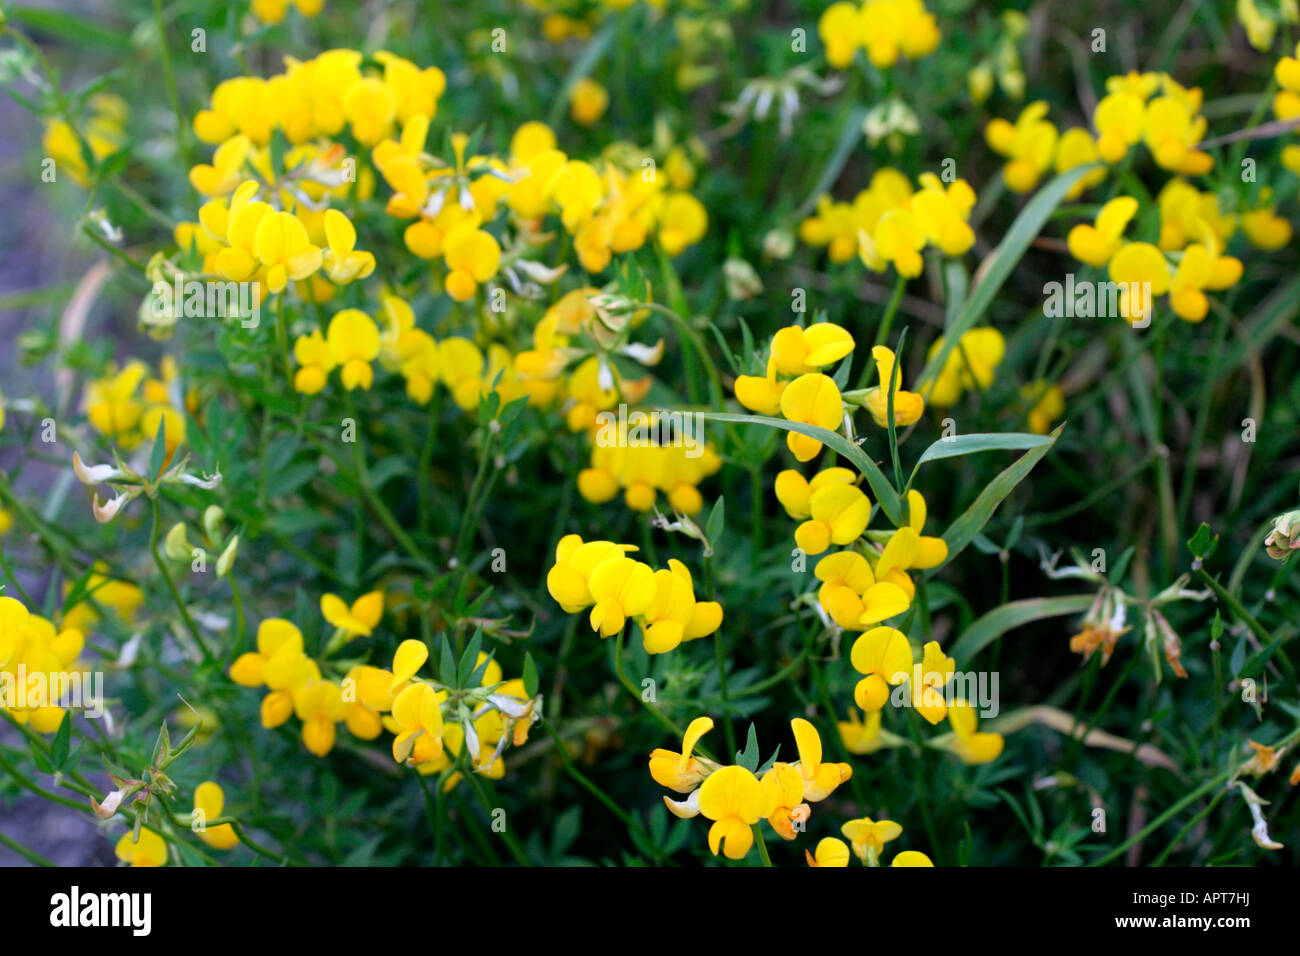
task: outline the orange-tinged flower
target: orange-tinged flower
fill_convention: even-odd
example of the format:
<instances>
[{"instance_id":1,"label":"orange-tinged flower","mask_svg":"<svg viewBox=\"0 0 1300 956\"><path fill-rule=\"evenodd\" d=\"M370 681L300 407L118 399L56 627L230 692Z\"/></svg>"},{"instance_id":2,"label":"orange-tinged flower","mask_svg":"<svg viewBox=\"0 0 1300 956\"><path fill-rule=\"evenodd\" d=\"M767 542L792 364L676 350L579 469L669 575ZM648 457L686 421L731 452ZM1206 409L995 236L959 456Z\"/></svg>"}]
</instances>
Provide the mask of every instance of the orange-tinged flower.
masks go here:
<instances>
[{"instance_id":1,"label":"orange-tinged flower","mask_svg":"<svg viewBox=\"0 0 1300 956\"><path fill-rule=\"evenodd\" d=\"M711 718L703 716L694 719L687 728L680 753L658 748L650 754L649 768L652 778L661 785L681 793L693 792L717 765L707 759L693 755L693 751L700 738L712 729L714 724Z\"/></svg>"}]
</instances>

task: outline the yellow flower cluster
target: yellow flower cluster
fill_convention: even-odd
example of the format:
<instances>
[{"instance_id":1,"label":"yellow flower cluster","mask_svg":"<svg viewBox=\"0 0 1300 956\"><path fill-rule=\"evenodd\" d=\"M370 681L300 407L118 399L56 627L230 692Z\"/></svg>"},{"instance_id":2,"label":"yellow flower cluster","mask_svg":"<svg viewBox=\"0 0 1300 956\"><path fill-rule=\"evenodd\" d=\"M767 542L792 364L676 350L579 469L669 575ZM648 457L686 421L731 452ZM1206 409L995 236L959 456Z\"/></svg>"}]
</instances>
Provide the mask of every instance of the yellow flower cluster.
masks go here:
<instances>
[{"instance_id":1,"label":"yellow flower cluster","mask_svg":"<svg viewBox=\"0 0 1300 956\"><path fill-rule=\"evenodd\" d=\"M52 733L58 729L67 711L59 704L63 688L68 687L84 643L83 632L68 626L58 630L53 623L29 611L22 602L12 597L0 596L0 710L4 710L20 724L26 724L39 733Z\"/></svg>"},{"instance_id":2,"label":"yellow flower cluster","mask_svg":"<svg viewBox=\"0 0 1300 956\"><path fill-rule=\"evenodd\" d=\"M512 137L508 159L465 155L469 137L453 135L454 165L449 166L423 153L429 118L418 114L403 124L400 140L385 139L374 149L376 167L393 191L386 210L395 218L416 220L403 233L407 248L422 259L442 258L447 268L446 292L462 302L495 275L503 257L499 242L481 227L495 218L501 205L515 214L515 226L523 237L537 234L543 217L555 214L570 237L581 266L590 273L603 272L614 254L635 251L653 234L668 255L675 256L703 237L708 225L705 209L690 193L667 188L664 180L646 169L629 172L608 161L597 166L571 158L557 148L555 135L545 124L534 121L523 124Z\"/></svg>"},{"instance_id":3,"label":"yellow flower cluster","mask_svg":"<svg viewBox=\"0 0 1300 956\"><path fill-rule=\"evenodd\" d=\"M926 11L922 0L871 0L858 4L842 0L828 7L819 19L818 31L826 50L827 62L836 69L848 68L858 48L864 50L871 63L881 69L894 66L901 56L913 60L925 57L937 48L941 35L934 16Z\"/></svg>"},{"instance_id":4,"label":"yellow flower cluster","mask_svg":"<svg viewBox=\"0 0 1300 956\"><path fill-rule=\"evenodd\" d=\"M379 716L358 702L354 693L348 701L342 684L323 678L318 663L305 653L302 634L298 627L286 619L272 618L263 621L256 632L257 651L243 653L231 666L230 675L234 682L247 687L266 687L269 692L262 701L261 716L263 726L268 729L280 726L295 714L302 723L302 741L309 751L318 756L326 756L336 744L336 723L345 722L353 735L364 740L374 740L380 733ZM383 598L381 592L370 592L348 607L338 596L326 595L321 600L322 612L328 622L349 635L369 635L382 616Z\"/></svg>"},{"instance_id":5,"label":"yellow flower cluster","mask_svg":"<svg viewBox=\"0 0 1300 956\"><path fill-rule=\"evenodd\" d=\"M815 213L800 224L800 237L810 245L827 248L831 262L847 262L856 253L866 267L879 273L891 265L903 276L910 278L920 274L923 263L921 252L928 246L939 249L945 256L961 256L974 245L975 235L968 222L977 197L974 191L963 178L945 182L931 172L918 176L919 189L914 190L908 178L896 169L884 168L874 173L869 186L850 203L835 202L828 196L820 197Z\"/></svg>"},{"instance_id":6,"label":"yellow flower cluster","mask_svg":"<svg viewBox=\"0 0 1300 956\"><path fill-rule=\"evenodd\" d=\"M655 506L658 493L663 493L674 510L690 516L699 513L703 506L703 499L696 486L721 469L722 463L713 448L703 444L693 447L682 444L661 445L652 443L627 445L597 441L593 446L589 467L578 473L578 489L583 498L594 504L606 503L622 490L625 502L630 509L641 512L649 511Z\"/></svg>"},{"instance_id":7,"label":"yellow flower cluster","mask_svg":"<svg viewBox=\"0 0 1300 956\"><path fill-rule=\"evenodd\" d=\"M926 400L938 408L948 408L955 404L966 389L985 390L992 384L997 368L1005 354L1005 339L994 327L977 327L968 330L961 336L956 347L949 352L943 366L931 381L921 388ZM946 339L941 335L932 343L927 358L934 358L943 348Z\"/></svg>"},{"instance_id":8,"label":"yellow flower cluster","mask_svg":"<svg viewBox=\"0 0 1300 956\"><path fill-rule=\"evenodd\" d=\"M358 664L350 667L340 681L322 677L321 666L304 652L302 634L294 624L284 619L267 619L258 627L256 651L243 654L231 666L230 677L239 685L269 689L261 705L263 726L274 729L295 714L302 723L302 739L308 750L324 758L336 744L336 725L343 722L354 737L366 741L378 739L385 730L393 735L392 754L399 763L409 763L425 775L449 770L464 749L474 771L499 780L505 771L501 756L508 742L522 744L533 721L539 718L538 701L528 699L522 680L504 681L500 664L481 651L475 663L480 682L472 689L454 691L416 675L430 655L424 642L410 639L399 644L390 669ZM321 597L322 615L335 630L324 656L355 638L372 636L382 617L384 605L382 592L375 590L348 604L333 593ZM451 788L459 779L459 771L448 775L445 786Z\"/></svg>"},{"instance_id":9,"label":"yellow flower cluster","mask_svg":"<svg viewBox=\"0 0 1300 956\"><path fill-rule=\"evenodd\" d=\"M878 866L884 844L897 839L904 832L900 824L890 820L872 820L869 816L848 821L841 826L841 833L849 840L849 844L835 837L827 837L818 842L815 853L804 851L809 867L848 867L852 853L863 865ZM897 853L891 860L890 867L934 867L933 863L927 855L919 851L908 850Z\"/></svg>"},{"instance_id":10,"label":"yellow flower cluster","mask_svg":"<svg viewBox=\"0 0 1300 956\"><path fill-rule=\"evenodd\" d=\"M691 818L701 815L712 822L708 837L710 851L736 861L745 857L754 844L754 827L765 819L784 840L794 840L812 814L809 804L823 800L853 775L849 764L823 762L822 742L813 724L799 717L791 721L799 759L793 763L775 761L760 776L743 765L723 765L694 752L701 738L715 726L708 716L694 719L687 728L680 752L657 748L650 755L649 768L652 778L661 785L687 797L679 801L663 796L665 806L678 818Z\"/></svg>"},{"instance_id":11,"label":"yellow flower cluster","mask_svg":"<svg viewBox=\"0 0 1300 956\"><path fill-rule=\"evenodd\" d=\"M1105 83L1106 92L1093 111L1092 124L1096 135L1078 126L1061 133L1047 117L1048 105L1040 100L1026 106L1014 123L999 117L989 122L985 131L986 140L993 150L1008 159L1002 173L1007 186L1015 192L1030 192L1050 168L1059 173L1097 160L1113 166L1123 160L1133 146L1143 141L1159 167L1179 175L1202 175L1213 167L1212 156L1196 147L1204 137L1207 122L1200 114L1203 93L1197 88L1184 88L1167 74L1134 72L1109 77ZM1106 177L1104 166L1087 174L1072 187L1066 198L1074 198Z\"/></svg>"},{"instance_id":12,"label":"yellow flower cluster","mask_svg":"<svg viewBox=\"0 0 1300 956\"><path fill-rule=\"evenodd\" d=\"M479 675L477 686L455 691L417 675L429 657L429 647L420 640L409 639L398 645L390 670L366 666L355 669L349 676L355 683L359 706L368 710L393 737L392 750L393 759L427 775L452 770L464 753L471 771L497 780L503 777L506 769L502 755L507 745L523 746L533 723L540 719L540 697L529 699L522 679L505 680L500 664L483 651L476 658L475 673ZM460 771L454 770L445 777L444 790L454 787L461 777Z\"/></svg>"},{"instance_id":13,"label":"yellow flower cluster","mask_svg":"<svg viewBox=\"0 0 1300 956\"><path fill-rule=\"evenodd\" d=\"M1121 314L1132 323L1150 316L1154 298L1168 293L1171 308L1180 318L1197 323L1205 318L1210 304L1204 292L1228 289L1243 277L1243 264L1236 258L1221 254L1223 234L1216 231L1217 205L1213 222L1199 216L1201 194L1184 182L1174 179L1162 192L1159 200L1162 213L1161 248L1149 242L1124 241L1123 232L1138 209L1138 200L1122 195L1103 205L1092 224L1077 224L1068 235L1070 252L1082 261L1098 267L1107 266L1111 281L1120 286L1119 303ZM1172 267L1163 249L1182 247L1177 265ZM1150 296L1141 294L1135 302L1132 291L1149 289ZM1194 234L1199 241L1187 241Z\"/></svg>"},{"instance_id":14,"label":"yellow flower cluster","mask_svg":"<svg viewBox=\"0 0 1300 956\"><path fill-rule=\"evenodd\" d=\"M323 7L324 0L252 0L252 12L260 21L266 24L277 24L284 20L290 7L294 7L304 17L310 18L318 15Z\"/></svg>"},{"instance_id":15,"label":"yellow flower cluster","mask_svg":"<svg viewBox=\"0 0 1300 956\"><path fill-rule=\"evenodd\" d=\"M149 378L149 367L143 362L134 360L87 385L83 398L83 406L92 427L122 449L128 451L154 439L160 425L165 422L165 438L168 457L183 442L186 432L185 410L197 412L197 395L182 395L177 366L174 360L167 356L160 364L160 378Z\"/></svg>"},{"instance_id":16,"label":"yellow flower cluster","mask_svg":"<svg viewBox=\"0 0 1300 956\"><path fill-rule=\"evenodd\" d=\"M118 95L100 92L89 97L87 104L91 114L82 127L82 137L94 160L103 160L120 149L126 141L124 126L129 111L126 102ZM58 167L66 170L79 185L87 186L89 171L82 153L80 140L76 132L64 119L52 119L47 123L42 144L45 155L54 160Z\"/></svg>"},{"instance_id":17,"label":"yellow flower cluster","mask_svg":"<svg viewBox=\"0 0 1300 956\"><path fill-rule=\"evenodd\" d=\"M589 619L592 630L603 638L620 633L628 620L638 620L646 653L655 654L667 652L684 642L713 634L722 623L723 609L716 601L697 601L690 569L677 559L670 559L668 569L655 570L627 555L637 547L606 541L584 542L578 534L564 535L556 547L556 561L547 574L547 590L566 613L577 613L591 607Z\"/></svg>"}]
</instances>

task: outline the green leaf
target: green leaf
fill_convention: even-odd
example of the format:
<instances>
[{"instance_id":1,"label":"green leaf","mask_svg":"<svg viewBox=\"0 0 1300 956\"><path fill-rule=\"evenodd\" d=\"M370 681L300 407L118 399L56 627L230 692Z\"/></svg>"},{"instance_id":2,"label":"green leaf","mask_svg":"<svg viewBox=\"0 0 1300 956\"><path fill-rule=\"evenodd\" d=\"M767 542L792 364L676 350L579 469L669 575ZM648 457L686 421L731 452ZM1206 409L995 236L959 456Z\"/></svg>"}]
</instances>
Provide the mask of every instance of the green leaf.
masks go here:
<instances>
[{"instance_id":1,"label":"green leaf","mask_svg":"<svg viewBox=\"0 0 1300 956\"><path fill-rule=\"evenodd\" d=\"M948 555L944 562L945 565L961 552L984 527L1000 504L1046 454L1055 443L1064 427L1064 422L1049 435L1050 441L1029 451L990 482L966 511L949 526L943 537L948 546Z\"/></svg>"},{"instance_id":2,"label":"green leaf","mask_svg":"<svg viewBox=\"0 0 1300 956\"><path fill-rule=\"evenodd\" d=\"M901 500L892 485L880 469L861 447L837 433L819 427L772 417L713 412L697 412L701 417L710 420L743 424L758 424L806 435L822 442L844 457L864 475L882 509L891 522L898 526L905 524Z\"/></svg>"},{"instance_id":3,"label":"green leaf","mask_svg":"<svg viewBox=\"0 0 1300 956\"><path fill-rule=\"evenodd\" d=\"M829 191L843 169L862 135L862 125L868 114L869 108L863 105L847 116L838 141L815 185L799 208L794 214L793 218L801 218L811 212L815 207L818 199Z\"/></svg>"},{"instance_id":4,"label":"green leaf","mask_svg":"<svg viewBox=\"0 0 1300 956\"><path fill-rule=\"evenodd\" d=\"M41 32L73 41L79 48L94 47L106 52L121 55L129 55L132 50L130 37L127 33L109 29L84 16L30 7L9 7L5 14L11 22Z\"/></svg>"},{"instance_id":5,"label":"green leaf","mask_svg":"<svg viewBox=\"0 0 1300 956\"><path fill-rule=\"evenodd\" d=\"M945 329L943 346L929 359L917 381L930 382L943 367L962 334L971 329L989 308L997 294L1053 212L1074 184L1097 168L1098 163L1090 163L1072 169L1056 177L1034 195L1011 224L999 245L976 272L983 276L967 297L956 317Z\"/></svg>"},{"instance_id":6,"label":"green leaf","mask_svg":"<svg viewBox=\"0 0 1300 956\"><path fill-rule=\"evenodd\" d=\"M1218 542L1218 535L1214 534L1206 523L1202 523L1193 536L1188 542L1188 546L1193 556L1202 561L1208 559L1216 550Z\"/></svg>"},{"instance_id":7,"label":"green leaf","mask_svg":"<svg viewBox=\"0 0 1300 956\"><path fill-rule=\"evenodd\" d=\"M522 679L526 695L531 698L537 695L539 684L539 678L535 662L530 652L526 652L522 675Z\"/></svg>"},{"instance_id":8,"label":"green leaf","mask_svg":"<svg viewBox=\"0 0 1300 956\"><path fill-rule=\"evenodd\" d=\"M947 651L960 665L967 664L982 649L1006 632L1033 621L1084 612L1096 598L1092 593L1048 598L1038 598L1016 601L1000 606L977 619Z\"/></svg>"},{"instance_id":9,"label":"green leaf","mask_svg":"<svg viewBox=\"0 0 1300 956\"><path fill-rule=\"evenodd\" d=\"M477 668L478 657L482 646L482 628L477 626L473 636L461 656L457 672L457 684L461 689L469 686L470 679Z\"/></svg>"},{"instance_id":10,"label":"green leaf","mask_svg":"<svg viewBox=\"0 0 1300 956\"><path fill-rule=\"evenodd\" d=\"M35 740L29 742L34 761L39 771L43 773L50 774L55 773L56 769L44 752L37 744Z\"/></svg>"},{"instance_id":11,"label":"green leaf","mask_svg":"<svg viewBox=\"0 0 1300 956\"><path fill-rule=\"evenodd\" d=\"M705 534L710 546L716 550L725 525L725 498L720 496L715 503L706 522Z\"/></svg>"},{"instance_id":12,"label":"green leaf","mask_svg":"<svg viewBox=\"0 0 1300 956\"><path fill-rule=\"evenodd\" d=\"M153 446L151 450L149 466L149 480L156 480L160 475L166 456L166 443L165 439L166 429L166 416L160 416L158 428L154 438Z\"/></svg>"},{"instance_id":13,"label":"green leaf","mask_svg":"<svg viewBox=\"0 0 1300 956\"><path fill-rule=\"evenodd\" d=\"M748 728L746 744L744 750L736 752L736 763L753 773L757 771L759 764L760 756L755 727L752 722Z\"/></svg>"},{"instance_id":14,"label":"green leaf","mask_svg":"<svg viewBox=\"0 0 1300 956\"><path fill-rule=\"evenodd\" d=\"M1044 435L1025 433L973 433L938 439L925 450L916 463L912 472L913 479L921 465L927 462L992 450L1024 450L1050 444L1052 439Z\"/></svg>"},{"instance_id":15,"label":"green leaf","mask_svg":"<svg viewBox=\"0 0 1300 956\"><path fill-rule=\"evenodd\" d=\"M439 679L442 684L456 685L456 666L451 644L451 635L444 635L441 650L439 668Z\"/></svg>"},{"instance_id":16,"label":"green leaf","mask_svg":"<svg viewBox=\"0 0 1300 956\"><path fill-rule=\"evenodd\" d=\"M50 747L50 760L56 770L62 770L68 762L70 751L72 716L71 711L65 711L61 722Z\"/></svg>"}]
</instances>

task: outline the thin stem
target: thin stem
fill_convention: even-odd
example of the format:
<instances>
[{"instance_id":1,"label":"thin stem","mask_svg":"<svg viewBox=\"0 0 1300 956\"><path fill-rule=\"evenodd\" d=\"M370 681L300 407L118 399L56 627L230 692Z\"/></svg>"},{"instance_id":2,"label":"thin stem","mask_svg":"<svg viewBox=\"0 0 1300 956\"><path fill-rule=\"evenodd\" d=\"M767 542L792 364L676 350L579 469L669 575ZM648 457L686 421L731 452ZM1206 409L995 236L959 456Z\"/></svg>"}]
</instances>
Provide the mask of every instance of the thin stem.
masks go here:
<instances>
[{"instance_id":1,"label":"thin stem","mask_svg":"<svg viewBox=\"0 0 1300 956\"><path fill-rule=\"evenodd\" d=\"M188 611L172 576L158 550L157 544L161 525L161 508L157 496L151 498L152 510L152 521L149 546L150 551L161 574L187 628L199 647L207 663L212 663L214 658Z\"/></svg>"}]
</instances>

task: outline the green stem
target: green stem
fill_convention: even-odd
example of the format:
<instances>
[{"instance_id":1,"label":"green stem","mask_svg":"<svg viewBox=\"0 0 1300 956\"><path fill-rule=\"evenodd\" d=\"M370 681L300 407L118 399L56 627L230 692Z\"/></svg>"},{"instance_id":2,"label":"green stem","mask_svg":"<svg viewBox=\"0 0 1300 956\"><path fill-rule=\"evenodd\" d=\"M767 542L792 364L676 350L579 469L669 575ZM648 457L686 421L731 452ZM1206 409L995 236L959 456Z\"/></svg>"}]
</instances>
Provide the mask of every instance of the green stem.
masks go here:
<instances>
[{"instance_id":1,"label":"green stem","mask_svg":"<svg viewBox=\"0 0 1300 956\"><path fill-rule=\"evenodd\" d=\"M212 652L202 637L185 604L164 559L158 551L157 545L161 524L161 511L159 499L155 496L150 498L152 509L152 520L149 547L155 562L187 629L194 639L202 653L206 663L212 663L214 659Z\"/></svg>"},{"instance_id":2,"label":"green stem","mask_svg":"<svg viewBox=\"0 0 1300 956\"><path fill-rule=\"evenodd\" d=\"M178 154L188 167L193 165L186 130L187 126L181 105L170 53L166 38L166 29L161 0L153 0L154 16L158 37L166 87L169 101L177 122L177 134Z\"/></svg>"}]
</instances>

